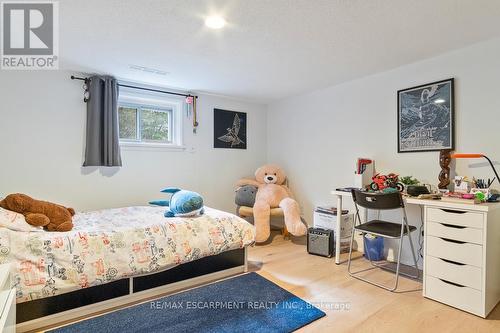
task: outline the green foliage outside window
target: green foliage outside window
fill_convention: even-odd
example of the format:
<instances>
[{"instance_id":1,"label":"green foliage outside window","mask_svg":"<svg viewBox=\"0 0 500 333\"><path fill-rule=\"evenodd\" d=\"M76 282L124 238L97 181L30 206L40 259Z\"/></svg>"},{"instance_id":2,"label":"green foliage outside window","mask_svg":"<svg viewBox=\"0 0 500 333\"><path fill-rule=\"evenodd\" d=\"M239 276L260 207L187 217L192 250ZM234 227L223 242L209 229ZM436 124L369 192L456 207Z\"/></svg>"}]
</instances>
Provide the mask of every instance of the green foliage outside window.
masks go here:
<instances>
[{"instance_id":1,"label":"green foliage outside window","mask_svg":"<svg viewBox=\"0 0 500 333\"><path fill-rule=\"evenodd\" d=\"M141 115L141 139L149 141L168 141L169 137L169 114L166 112L158 111L150 109L143 109Z\"/></svg>"},{"instance_id":2,"label":"green foliage outside window","mask_svg":"<svg viewBox=\"0 0 500 333\"><path fill-rule=\"evenodd\" d=\"M170 132L171 111L159 110L150 108L146 108L121 106L118 111L119 123L119 135L120 139L139 141L147 141L170 142ZM138 135L140 125L140 137ZM140 122L138 125L138 117Z\"/></svg>"},{"instance_id":3,"label":"green foliage outside window","mask_svg":"<svg viewBox=\"0 0 500 333\"><path fill-rule=\"evenodd\" d=\"M137 109L133 108L119 107L119 137L122 139L136 140L137 136Z\"/></svg>"}]
</instances>

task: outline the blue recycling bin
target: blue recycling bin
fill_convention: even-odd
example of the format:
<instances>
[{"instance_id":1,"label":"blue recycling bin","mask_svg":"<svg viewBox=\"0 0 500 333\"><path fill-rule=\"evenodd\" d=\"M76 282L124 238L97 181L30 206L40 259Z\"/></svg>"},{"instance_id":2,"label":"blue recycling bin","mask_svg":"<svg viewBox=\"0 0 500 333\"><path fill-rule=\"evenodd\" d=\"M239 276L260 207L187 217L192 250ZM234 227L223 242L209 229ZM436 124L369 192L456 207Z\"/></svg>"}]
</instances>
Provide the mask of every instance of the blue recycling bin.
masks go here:
<instances>
[{"instance_id":1,"label":"blue recycling bin","mask_svg":"<svg viewBox=\"0 0 500 333\"><path fill-rule=\"evenodd\" d=\"M368 260L368 258L374 261L379 261L384 259L383 254L384 256L384 238L382 237L374 236L369 234L365 234L363 238L364 242L364 255ZM369 258L368 256L369 253Z\"/></svg>"}]
</instances>

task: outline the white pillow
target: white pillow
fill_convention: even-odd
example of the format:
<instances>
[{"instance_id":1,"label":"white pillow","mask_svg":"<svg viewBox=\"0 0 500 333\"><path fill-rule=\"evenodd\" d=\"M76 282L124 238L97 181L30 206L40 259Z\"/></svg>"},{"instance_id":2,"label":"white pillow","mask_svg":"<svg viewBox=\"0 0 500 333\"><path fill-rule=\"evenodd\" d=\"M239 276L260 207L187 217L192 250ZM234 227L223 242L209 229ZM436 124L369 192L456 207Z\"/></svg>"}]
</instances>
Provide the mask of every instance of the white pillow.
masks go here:
<instances>
[{"instance_id":1,"label":"white pillow","mask_svg":"<svg viewBox=\"0 0 500 333\"><path fill-rule=\"evenodd\" d=\"M35 231L43 231L43 227L36 227L31 225L26 222L25 217L21 214L8 210L4 209L0 207L0 227L4 227L16 231L22 231L26 232Z\"/></svg>"}]
</instances>

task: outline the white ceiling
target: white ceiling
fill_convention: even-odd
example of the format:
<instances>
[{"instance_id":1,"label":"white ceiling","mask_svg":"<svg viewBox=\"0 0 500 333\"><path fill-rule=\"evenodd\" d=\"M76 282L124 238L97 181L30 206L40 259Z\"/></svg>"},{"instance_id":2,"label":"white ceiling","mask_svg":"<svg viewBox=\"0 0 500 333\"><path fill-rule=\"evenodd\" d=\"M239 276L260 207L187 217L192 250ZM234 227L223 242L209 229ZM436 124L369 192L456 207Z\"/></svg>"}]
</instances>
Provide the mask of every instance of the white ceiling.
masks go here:
<instances>
[{"instance_id":1,"label":"white ceiling","mask_svg":"<svg viewBox=\"0 0 500 333\"><path fill-rule=\"evenodd\" d=\"M60 45L61 67L69 70L106 72L127 80L223 95L264 103L390 69L484 40L500 36L500 1L492 0L205 0L61 0L60 5ZM204 18L210 13L221 13L229 24L223 30L210 30L204 26ZM130 65L145 66L170 73L166 75L150 74L130 69Z\"/></svg>"}]
</instances>

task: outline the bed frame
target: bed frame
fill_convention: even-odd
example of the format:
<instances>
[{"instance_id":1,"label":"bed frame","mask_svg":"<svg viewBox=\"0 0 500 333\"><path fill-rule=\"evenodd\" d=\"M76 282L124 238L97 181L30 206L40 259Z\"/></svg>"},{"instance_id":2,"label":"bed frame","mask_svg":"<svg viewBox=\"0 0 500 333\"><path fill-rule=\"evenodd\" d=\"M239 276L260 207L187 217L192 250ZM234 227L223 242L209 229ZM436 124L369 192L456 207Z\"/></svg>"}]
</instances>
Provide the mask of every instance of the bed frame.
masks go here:
<instances>
[{"instance_id":1,"label":"bed frame","mask_svg":"<svg viewBox=\"0 0 500 333\"><path fill-rule=\"evenodd\" d=\"M16 332L26 332L60 324L98 313L166 295L185 289L211 282L247 271L247 248L225 252L176 266L164 271L147 275L123 279L101 285L78 290L46 298L39 299L17 304L16 309L17 321Z\"/></svg>"}]
</instances>

